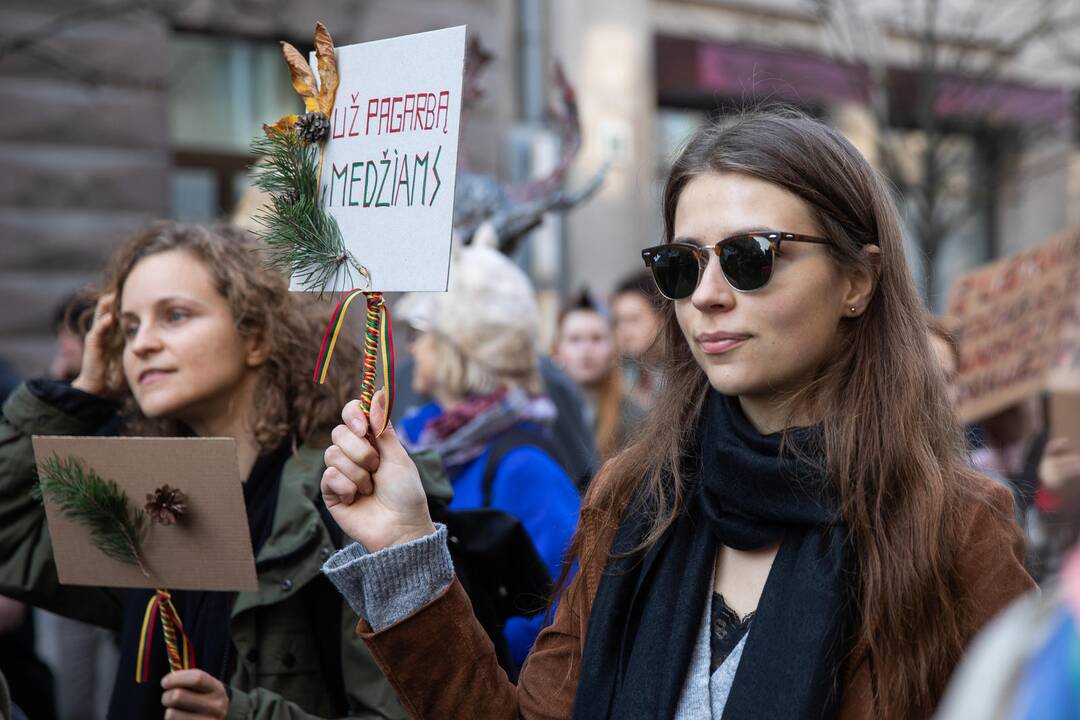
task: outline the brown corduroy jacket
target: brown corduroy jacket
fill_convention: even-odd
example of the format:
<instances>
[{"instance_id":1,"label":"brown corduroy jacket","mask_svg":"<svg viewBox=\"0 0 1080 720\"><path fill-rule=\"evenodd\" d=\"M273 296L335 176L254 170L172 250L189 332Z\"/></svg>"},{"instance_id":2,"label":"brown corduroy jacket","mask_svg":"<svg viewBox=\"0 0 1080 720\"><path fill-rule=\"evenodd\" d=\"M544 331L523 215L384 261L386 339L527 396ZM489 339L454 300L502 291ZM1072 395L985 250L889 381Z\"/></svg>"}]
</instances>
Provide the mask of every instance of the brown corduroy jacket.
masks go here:
<instances>
[{"instance_id":1,"label":"brown corduroy jacket","mask_svg":"<svg viewBox=\"0 0 1080 720\"><path fill-rule=\"evenodd\" d=\"M479 623L473 618L468 598L456 579L445 592L417 612L376 634L361 620L357 630L398 693L402 705L415 718L447 720L454 718L513 719L565 719L571 716L590 612L618 522L596 509L584 507L579 526L585 543L579 572L562 599L551 625L540 633L515 686L497 664L493 647ZM1012 498L1007 490L987 480L985 489L963 514L962 548L957 565L958 585L966 590L966 640L970 640L980 628L1011 601L1035 586L1022 564L1024 542L1012 514ZM884 717L873 705L870 665L865 646L856 646L847 664L840 720Z\"/></svg>"}]
</instances>

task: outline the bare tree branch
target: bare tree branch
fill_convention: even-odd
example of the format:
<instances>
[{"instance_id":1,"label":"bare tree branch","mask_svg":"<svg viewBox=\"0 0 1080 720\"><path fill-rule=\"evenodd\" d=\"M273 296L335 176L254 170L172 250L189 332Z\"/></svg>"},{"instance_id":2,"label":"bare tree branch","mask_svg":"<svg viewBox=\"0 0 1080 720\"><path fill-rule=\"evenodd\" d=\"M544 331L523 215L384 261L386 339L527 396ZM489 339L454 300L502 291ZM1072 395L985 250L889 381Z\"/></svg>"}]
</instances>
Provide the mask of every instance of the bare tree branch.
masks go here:
<instances>
[{"instance_id":1,"label":"bare tree branch","mask_svg":"<svg viewBox=\"0 0 1080 720\"><path fill-rule=\"evenodd\" d=\"M878 124L877 145L880 164L906 199L908 225L927 260L925 277L931 290L936 257L950 236L971 224L977 208L987 206L987 189L965 181L973 172L978 158L970 152L975 139L963 142L956 139L957 118L940 116L939 101L945 88L972 113L989 112L998 95L993 89L1005 67L1036 42L1047 42L1080 25L1080 13L1062 13L1071 0L1042 0L1007 3L972 2L957 15L947 18L942 0L903 0L887 34L894 40L910 40L916 59L912 78L914 85L909 117L912 130L923 138L917 152L917 171L910 172L913 146L903 140L905 132L890 129L895 121L886 32L883 18L870 18L865 6L851 0L811 0L822 23L833 28L833 35L842 45L839 55L866 68L866 86L862 91ZM1018 129L1029 143L1043 133L1056 132L1054 127L1043 128L1037 123ZM1029 107L1034 117L1049 113L1057 99L1046 98L1047 107Z\"/></svg>"}]
</instances>

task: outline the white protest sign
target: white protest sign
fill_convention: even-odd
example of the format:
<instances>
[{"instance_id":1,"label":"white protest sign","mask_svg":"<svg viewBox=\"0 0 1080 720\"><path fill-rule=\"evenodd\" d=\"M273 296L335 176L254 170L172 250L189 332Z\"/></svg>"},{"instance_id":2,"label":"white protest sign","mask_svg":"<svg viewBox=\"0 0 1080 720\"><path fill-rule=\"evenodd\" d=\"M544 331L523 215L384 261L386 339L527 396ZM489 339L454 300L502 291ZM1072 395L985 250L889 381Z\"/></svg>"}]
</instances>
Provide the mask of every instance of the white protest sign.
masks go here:
<instances>
[{"instance_id":1,"label":"white protest sign","mask_svg":"<svg viewBox=\"0 0 1080 720\"><path fill-rule=\"evenodd\" d=\"M446 291L448 282L466 33L465 25L441 30L341 47L336 52L340 82L330 120L331 128L324 150L320 182L321 204L339 225L347 252L370 273L370 286L352 272L353 287L374 291ZM337 288L348 287L344 272L329 284ZM310 66L318 67L313 53ZM293 289L301 288L294 276Z\"/></svg>"}]
</instances>

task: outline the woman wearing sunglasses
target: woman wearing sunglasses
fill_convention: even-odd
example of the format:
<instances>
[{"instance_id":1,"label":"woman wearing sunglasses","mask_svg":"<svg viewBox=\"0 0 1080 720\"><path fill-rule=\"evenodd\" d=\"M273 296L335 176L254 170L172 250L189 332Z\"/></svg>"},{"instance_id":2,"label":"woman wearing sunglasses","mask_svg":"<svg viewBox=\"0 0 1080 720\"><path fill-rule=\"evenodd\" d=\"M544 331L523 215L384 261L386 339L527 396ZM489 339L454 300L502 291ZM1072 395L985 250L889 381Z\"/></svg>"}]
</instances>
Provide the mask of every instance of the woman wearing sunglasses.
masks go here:
<instances>
[{"instance_id":1,"label":"woman wearing sunglasses","mask_svg":"<svg viewBox=\"0 0 1080 720\"><path fill-rule=\"evenodd\" d=\"M419 481L391 431L368 444L366 423L353 403L342 414L354 430L340 446L353 460L326 469L323 495L342 528L362 544L342 549L324 568L364 619L359 630L410 711L418 717L671 718L916 718L930 715L968 640L993 614L1033 585L1021 563L1021 543L1008 492L972 471L925 334L924 313L904 258L897 213L882 180L849 143L825 125L792 111L749 113L698 131L676 162L664 188L665 244L643 252L668 303L666 387L638 443L608 462L589 489L572 552L580 570L563 593L552 624L539 635L516 688L504 679L448 563L444 535L428 518Z\"/></svg>"}]
</instances>

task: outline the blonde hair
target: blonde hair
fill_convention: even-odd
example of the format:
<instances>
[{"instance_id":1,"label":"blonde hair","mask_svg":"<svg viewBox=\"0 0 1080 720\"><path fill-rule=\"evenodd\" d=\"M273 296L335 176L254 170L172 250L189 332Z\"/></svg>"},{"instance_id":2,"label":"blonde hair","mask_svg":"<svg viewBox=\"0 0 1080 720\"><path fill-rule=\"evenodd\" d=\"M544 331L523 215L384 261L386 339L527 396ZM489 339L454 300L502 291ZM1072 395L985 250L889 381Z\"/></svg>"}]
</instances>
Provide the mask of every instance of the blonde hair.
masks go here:
<instances>
[{"instance_id":1,"label":"blonde hair","mask_svg":"<svg viewBox=\"0 0 1080 720\"><path fill-rule=\"evenodd\" d=\"M504 362L499 368L471 356L453 340L436 329L428 332L433 340L435 357L432 380L439 390L450 397L461 398L488 395L502 388L520 388L532 395L542 394L543 386L534 342L523 334L512 330L504 331L506 337ZM522 336L517 338L509 338L513 335Z\"/></svg>"}]
</instances>

